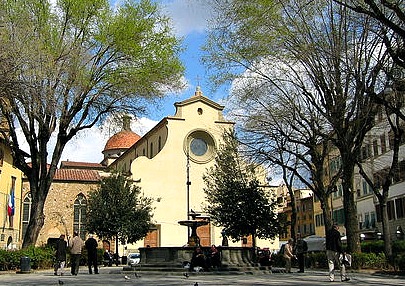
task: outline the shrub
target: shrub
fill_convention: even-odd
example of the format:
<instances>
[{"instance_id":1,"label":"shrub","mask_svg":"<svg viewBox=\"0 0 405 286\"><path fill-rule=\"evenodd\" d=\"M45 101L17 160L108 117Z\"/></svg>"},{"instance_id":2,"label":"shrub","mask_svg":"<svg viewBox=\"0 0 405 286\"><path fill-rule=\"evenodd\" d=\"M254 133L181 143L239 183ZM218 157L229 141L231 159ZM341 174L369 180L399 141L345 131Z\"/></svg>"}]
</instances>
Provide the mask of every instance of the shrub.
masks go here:
<instances>
[{"instance_id":1,"label":"shrub","mask_svg":"<svg viewBox=\"0 0 405 286\"><path fill-rule=\"evenodd\" d=\"M315 252L307 254L306 259L306 267L309 268L327 268L328 266L327 262L326 253L324 252Z\"/></svg>"},{"instance_id":2,"label":"shrub","mask_svg":"<svg viewBox=\"0 0 405 286\"><path fill-rule=\"evenodd\" d=\"M405 254L403 253L398 255L397 255L394 260L395 265L398 269L400 271L405 271Z\"/></svg>"},{"instance_id":3,"label":"shrub","mask_svg":"<svg viewBox=\"0 0 405 286\"><path fill-rule=\"evenodd\" d=\"M356 253L352 254L352 266L350 266L354 269L380 269L387 268L387 260L384 253L380 252L381 253Z\"/></svg>"},{"instance_id":4,"label":"shrub","mask_svg":"<svg viewBox=\"0 0 405 286\"><path fill-rule=\"evenodd\" d=\"M13 251L0 250L0 270L17 270L20 266L21 257L26 256L30 258L30 264L32 269L46 269L52 267L53 263L54 253L53 249L46 247L28 247L30 248Z\"/></svg>"},{"instance_id":5,"label":"shrub","mask_svg":"<svg viewBox=\"0 0 405 286\"><path fill-rule=\"evenodd\" d=\"M397 240L393 241L392 245L392 249L393 253L404 253L405 255L405 240Z\"/></svg>"},{"instance_id":6,"label":"shrub","mask_svg":"<svg viewBox=\"0 0 405 286\"><path fill-rule=\"evenodd\" d=\"M371 240L369 241L365 241L361 243L361 252L364 253L379 253L384 252L384 241L382 240Z\"/></svg>"},{"instance_id":7,"label":"shrub","mask_svg":"<svg viewBox=\"0 0 405 286\"><path fill-rule=\"evenodd\" d=\"M1 249L0 252L0 269L4 271L13 270L18 268L19 264L20 255L19 255L18 251L9 251Z\"/></svg>"}]
</instances>

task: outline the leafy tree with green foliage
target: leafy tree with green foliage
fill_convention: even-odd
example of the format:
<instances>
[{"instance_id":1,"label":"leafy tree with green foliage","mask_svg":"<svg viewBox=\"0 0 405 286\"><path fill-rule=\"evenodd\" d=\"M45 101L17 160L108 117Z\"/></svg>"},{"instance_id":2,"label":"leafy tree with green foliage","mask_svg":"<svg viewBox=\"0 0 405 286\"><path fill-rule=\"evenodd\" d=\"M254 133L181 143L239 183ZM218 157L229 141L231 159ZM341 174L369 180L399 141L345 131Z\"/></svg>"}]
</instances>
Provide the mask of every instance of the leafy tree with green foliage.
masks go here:
<instances>
[{"instance_id":1,"label":"leafy tree with green foliage","mask_svg":"<svg viewBox=\"0 0 405 286\"><path fill-rule=\"evenodd\" d=\"M246 236L252 235L253 242L253 246L256 246L256 238L267 239L271 239L278 235L281 228L276 211L277 204L266 188L258 178L258 165L244 161L239 155L238 150L239 145L234 133L229 134L225 133L223 137L223 142L220 146L215 159L215 164L202 176L206 186L204 189L208 205L205 209L210 216L214 224L224 228L227 234L233 241L237 241Z\"/></svg>"},{"instance_id":2,"label":"leafy tree with green foliage","mask_svg":"<svg viewBox=\"0 0 405 286\"><path fill-rule=\"evenodd\" d=\"M122 174L116 173L102 179L100 188L89 194L87 220L87 227L88 231L96 233L100 238L107 239L116 239L116 253L118 253L118 240L123 242L133 243L145 237L149 230L152 223L152 205L153 199L141 195L141 188Z\"/></svg>"},{"instance_id":3,"label":"leafy tree with green foliage","mask_svg":"<svg viewBox=\"0 0 405 286\"><path fill-rule=\"evenodd\" d=\"M168 18L161 13L157 4L149 0L125 1L119 6L111 7L108 0L5 0L0 2L0 110L9 127L7 131L2 130L3 137L12 150L14 166L21 170L29 182L32 201L30 219L23 242L23 248L36 243L40 231L44 223L44 205L56 170L66 144L80 132L97 125L113 113L122 112L138 116L144 109L145 104L152 102L171 91L179 90L183 86L182 77L184 69L179 58L180 42L172 33ZM21 145L28 143L28 150L23 151ZM21 129L23 136L18 133Z\"/></svg>"}]
</instances>

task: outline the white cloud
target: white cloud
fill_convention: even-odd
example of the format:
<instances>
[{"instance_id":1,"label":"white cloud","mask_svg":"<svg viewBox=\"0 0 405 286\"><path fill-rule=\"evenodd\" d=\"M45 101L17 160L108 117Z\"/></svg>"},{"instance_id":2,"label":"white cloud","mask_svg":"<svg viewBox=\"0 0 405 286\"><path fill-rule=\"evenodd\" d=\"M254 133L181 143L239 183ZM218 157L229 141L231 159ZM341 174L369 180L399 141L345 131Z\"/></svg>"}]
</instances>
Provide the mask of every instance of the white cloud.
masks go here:
<instances>
[{"instance_id":1,"label":"white cloud","mask_svg":"<svg viewBox=\"0 0 405 286\"><path fill-rule=\"evenodd\" d=\"M106 128L92 127L92 128L84 130L78 133L65 147L60 161L66 161L66 160L78 162L85 162L98 163L103 160L103 156L102 152L108 139L116 133L122 129L120 129L112 134L105 132ZM155 126L159 122L143 117L132 121L131 126L132 131L142 136ZM28 153L29 153L29 147L21 130L19 128L17 132L20 142L20 148ZM48 163L51 159L51 158L55 143L55 136L53 136L50 141L48 147Z\"/></svg>"},{"instance_id":2,"label":"white cloud","mask_svg":"<svg viewBox=\"0 0 405 286\"><path fill-rule=\"evenodd\" d=\"M108 139L115 134L108 134L98 127L94 127L86 130L84 132L80 133L73 139L66 146L62 156L62 160L65 160L81 162L101 162L103 158L102 152ZM157 124L157 122L148 118L142 117L131 121L131 130L141 136L142 136L146 133Z\"/></svg>"},{"instance_id":3,"label":"white cloud","mask_svg":"<svg viewBox=\"0 0 405 286\"><path fill-rule=\"evenodd\" d=\"M172 18L174 27L177 34L183 36L195 32L199 33L203 33L207 30L208 22L212 15L212 11L206 0L161 0L160 2L163 7L164 12L165 12Z\"/></svg>"}]
</instances>

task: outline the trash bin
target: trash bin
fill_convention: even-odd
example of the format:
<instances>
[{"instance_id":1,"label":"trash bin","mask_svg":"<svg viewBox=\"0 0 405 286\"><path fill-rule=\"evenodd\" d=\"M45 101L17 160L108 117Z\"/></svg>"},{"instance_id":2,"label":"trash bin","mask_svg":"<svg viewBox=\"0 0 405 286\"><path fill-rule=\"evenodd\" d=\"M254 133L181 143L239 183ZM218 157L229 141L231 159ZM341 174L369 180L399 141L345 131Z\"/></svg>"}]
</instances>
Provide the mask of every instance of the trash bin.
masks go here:
<instances>
[{"instance_id":1,"label":"trash bin","mask_svg":"<svg viewBox=\"0 0 405 286\"><path fill-rule=\"evenodd\" d=\"M121 258L122 262L121 260L122 264L122 265L126 265L127 263L127 256L122 256Z\"/></svg>"},{"instance_id":2,"label":"trash bin","mask_svg":"<svg viewBox=\"0 0 405 286\"><path fill-rule=\"evenodd\" d=\"M30 257L26 256L24 256L20 258L20 272L23 273L30 273L31 268L30 265Z\"/></svg>"}]
</instances>

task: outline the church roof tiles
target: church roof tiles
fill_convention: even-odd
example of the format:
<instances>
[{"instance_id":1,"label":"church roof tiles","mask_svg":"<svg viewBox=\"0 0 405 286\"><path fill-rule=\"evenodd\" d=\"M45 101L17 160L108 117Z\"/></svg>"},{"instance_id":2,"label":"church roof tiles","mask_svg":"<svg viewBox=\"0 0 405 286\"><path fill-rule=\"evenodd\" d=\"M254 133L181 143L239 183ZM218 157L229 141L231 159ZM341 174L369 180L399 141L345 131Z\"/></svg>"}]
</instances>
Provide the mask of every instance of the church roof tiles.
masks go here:
<instances>
[{"instance_id":1,"label":"church roof tiles","mask_svg":"<svg viewBox=\"0 0 405 286\"><path fill-rule=\"evenodd\" d=\"M54 181L70 181L91 182L97 182L101 180L101 178L98 172L94 170L78 169L57 169L54 177Z\"/></svg>"}]
</instances>

